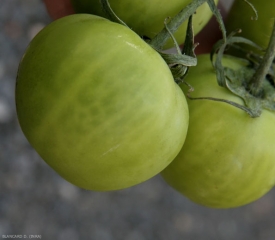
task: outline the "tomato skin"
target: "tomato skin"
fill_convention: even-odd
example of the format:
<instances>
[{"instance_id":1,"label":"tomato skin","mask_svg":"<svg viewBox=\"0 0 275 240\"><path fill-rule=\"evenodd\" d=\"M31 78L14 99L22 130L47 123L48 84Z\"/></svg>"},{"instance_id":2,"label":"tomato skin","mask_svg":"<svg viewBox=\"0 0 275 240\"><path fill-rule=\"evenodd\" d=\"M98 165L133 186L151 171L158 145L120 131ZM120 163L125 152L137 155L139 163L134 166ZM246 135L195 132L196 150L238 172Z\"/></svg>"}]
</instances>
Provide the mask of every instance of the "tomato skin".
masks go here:
<instances>
[{"instance_id":1,"label":"tomato skin","mask_svg":"<svg viewBox=\"0 0 275 240\"><path fill-rule=\"evenodd\" d=\"M206 206L216 208L231 208L247 204L259 198L269 191L274 186L275 180L275 153L273 144L275 140L275 130L273 126L275 119L275 113L264 110L259 118L251 118L248 114L237 108L225 103L207 100L188 100L190 120L187 136L183 148L173 162L162 172L162 176L171 186L196 203ZM186 80L189 83L193 86L195 90L192 94L192 97L212 97L226 99L242 104L242 100L238 97L232 94L226 89L217 85L215 73L207 55L200 55L198 58L198 66L191 68ZM243 64L232 58L224 58L224 65L237 69Z\"/></svg>"},{"instance_id":2,"label":"tomato skin","mask_svg":"<svg viewBox=\"0 0 275 240\"><path fill-rule=\"evenodd\" d=\"M86 189L102 191L126 188L147 180L160 172L172 161L181 148L184 142L188 124L188 108L184 95L181 90L175 83L168 67L159 54L155 51L130 29L97 16L85 14L75 14L55 21L42 30L34 39L29 46L19 66L16 90L16 99L18 119L22 129L28 140L40 155L54 170L71 183Z\"/></svg>"},{"instance_id":3,"label":"tomato skin","mask_svg":"<svg viewBox=\"0 0 275 240\"><path fill-rule=\"evenodd\" d=\"M159 0L149 0L145 1L135 0L109 0L110 5L118 17L124 21L128 26L141 36L145 36L152 38L164 28L164 22L167 17L173 17L187 5L193 1L191 0L171 0L167 1ZM101 16L105 16L101 9L101 6L99 0L71 0L71 1L76 12L81 13L90 13ZM196 34L201 31L210 19L212 14L207 3L205 3L197 9L197 13L195 14L193 19L194 33ZM185 39L185 35L187 27L187 22L182 24L182 25L174 35L180 45ZM164 48L170 48L174 46L174 44L170 39ZM216 4L219 2L215 0Z\"/></svg>"},{"instance_id":4,"label":"tomato skin","mask_svg":"<svg viewBox=\"0 0 275 240\"><path fill-rule=\"evenodd\" d=\"M226 20L226 27L229 33L230 32L240 28L242 31L240 35L251 40L263 48L266 49L268 45L272 30L274 22L275 16L275 0L261 0L263 1L255 0L248 0L256 9L258 13L258 20L251 20L251 16L252 17L256 16L250 7L243 1L235 1L230 11Z\"/></svg>"}]
</instances>

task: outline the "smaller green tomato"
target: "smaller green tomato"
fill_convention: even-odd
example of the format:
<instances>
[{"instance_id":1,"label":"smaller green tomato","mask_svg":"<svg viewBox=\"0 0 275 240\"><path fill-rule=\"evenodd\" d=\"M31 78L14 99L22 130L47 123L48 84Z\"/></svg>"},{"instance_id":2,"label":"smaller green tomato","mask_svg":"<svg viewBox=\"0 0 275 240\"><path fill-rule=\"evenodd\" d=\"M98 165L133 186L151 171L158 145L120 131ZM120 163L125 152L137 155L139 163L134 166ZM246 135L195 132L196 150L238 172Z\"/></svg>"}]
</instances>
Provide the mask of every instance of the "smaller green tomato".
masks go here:
<instances>
[{"instance_id":1,"label":"smaller green tomato","mask_svg":"<svg viewBox=\"0 0 275 240\"><path fill-rule=\"evenodd\" d=\"M128 28L100 17L88 14L75 14L60 19L48 25L31 42L19 66L16 88L16 105L19 122L24 133L30 143L47 163L64 178L74 184L85 189L102 191L122 189L138 184L154 176L164 169L174 158L180 150L184 142L188 125L188 107L184 96L180 88L175 84L171 71L159 54L147 44L136 34Z\"/></svg>"},{"instance_id":2,"label":"smaller green tomato","mask_svg":"<svg viewBox=\"0 0 275 240\"><path fill-rule=\"evenodd\" d=\"M225 103L207 100L188 100L190 116L190 121L186 140L182 149L173 162L162 172L162 176L171 186L196 203L206 206L216 208L231 208L247 204L259 198L269 191L274 186L275 180L275 153L274 149L275 135L275 130L274 126L275 118L275 113L263 109L262 115L257 118L252 118L246 113L237 108ZM224 88L218 86L215 73L208 55L200 55L198 58L198 66L191 68L186 80L195 89L191 97L209 97L226 99L240 104L244 104L242 100ZM238 69L248 63L229 57L224 56L223 61L224 65L233 69Z\"/></svg>"},{"instance_id":3,"label":"smaller green tomato","mask_svg":"<svg viewBox=\"0 0 275 240\"><path fill-rule=\"evenodd\" d=\"M110 6L119 18L123 21L140 36L145 36L149 38L152 38L164 28L165 19L169 17L173 17L185 7L193 1L191 0L142 0L109 0ZM75 10L78 13L89 13L104 17L106 16L103 11L99 0L71 0ZM196 34L200 32L210 19L212 17L212 13L207 3L203 3L196 11L193 18L194 33ZM187 26L187 20L179 28L174 35L179 44L184 43ZM169 48L174 47L174 42L170 39L164 48ZM218 0L214 0L217 5Z\"/></svg>"}]
</instances>

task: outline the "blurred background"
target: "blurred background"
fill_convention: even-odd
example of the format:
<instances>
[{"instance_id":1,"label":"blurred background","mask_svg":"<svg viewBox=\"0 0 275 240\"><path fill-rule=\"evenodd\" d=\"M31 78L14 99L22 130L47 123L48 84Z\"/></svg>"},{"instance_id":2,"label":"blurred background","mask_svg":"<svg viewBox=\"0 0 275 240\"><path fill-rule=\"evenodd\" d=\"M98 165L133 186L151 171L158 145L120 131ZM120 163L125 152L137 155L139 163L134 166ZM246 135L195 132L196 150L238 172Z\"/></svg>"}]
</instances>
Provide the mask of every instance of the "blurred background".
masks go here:
<instances>
[{"instance_id":1,"label":"blurred background","mask_svg":"<svg viewBox=\"0 0 275 240\"><path fill-rule=\"evenodd\" d=\"M22 133L17 120L15 108L14 93L16 74L19 62L28 44L38 31L52 21L48 14L42 0L0 0L0 239L8 235L37 235L46 240L84 240L88 239L97 240L230 240L275 240L275 189L257 201L246 206L234 209L220 210L203 207L193 203L168 186L159 175L137 186L124 190L104 193L88 191L75 187L61 178L47 165L41 159L29 144ZM231 2L224 0L227 5Z\"/></svg>"}]
</instances>

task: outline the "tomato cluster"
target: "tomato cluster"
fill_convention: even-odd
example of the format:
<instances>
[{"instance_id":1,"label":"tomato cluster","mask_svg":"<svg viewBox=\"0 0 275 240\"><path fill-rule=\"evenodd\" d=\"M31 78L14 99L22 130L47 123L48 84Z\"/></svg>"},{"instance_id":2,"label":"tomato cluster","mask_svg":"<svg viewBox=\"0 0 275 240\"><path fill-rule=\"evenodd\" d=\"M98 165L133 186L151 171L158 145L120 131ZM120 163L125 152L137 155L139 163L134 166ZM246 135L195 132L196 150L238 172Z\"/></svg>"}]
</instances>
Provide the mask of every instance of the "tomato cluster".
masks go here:
<instances>
[{"instance_id":1,"label":"tomato cluster","mask_svg":"<svg viewBox=\"0 0 275 240\"><path fill-rule=\"evenodd\" d=\"M223 24L213 0L174 0L164 4L161 0L137 1L102 1L104 12L98 1L88 0L71 1L77 13L57 20L45 27L30 43L19 65L16 86L16 107L20 125L27 139L49 166L65 179L75 185L89 190L106 191L126 188L140 183L160 173L171 186L193 201L206 206L220 208L234 207L246 204L259 198L275 185L275 152L272 146L275 139L275 130L271 127L275 119L274 111L260 109L261 117L253 118L243 111L224 102L250 111L251 103L246 107L240 107L250 101L266 106L265 97L248 94L244 96L238 94L244 85L248 89L250 85L243 84L236 88L233 80L246 69L249 76L255 73L255 61L252 69L251 62L225 56L221 59L221 50L215 58L216 48L211 55L214 69L208 54L194 57L193 26L196 34L205 26L213 12L217 17L223 31ZM167 44L164 40L161 46L149 43L156 40L160 33L170 37ZM268 71L268 92L274 92L272 67ZM161 50L172 46L177 45L178 54L163 54ZM224 33L222 43L215 45L224 50L227 41ZM181 53L178 45L186 41ZM253 100L246 101L247 95ZM173 17L170 23L168 17Z\"/></svg>"}]
</instances>

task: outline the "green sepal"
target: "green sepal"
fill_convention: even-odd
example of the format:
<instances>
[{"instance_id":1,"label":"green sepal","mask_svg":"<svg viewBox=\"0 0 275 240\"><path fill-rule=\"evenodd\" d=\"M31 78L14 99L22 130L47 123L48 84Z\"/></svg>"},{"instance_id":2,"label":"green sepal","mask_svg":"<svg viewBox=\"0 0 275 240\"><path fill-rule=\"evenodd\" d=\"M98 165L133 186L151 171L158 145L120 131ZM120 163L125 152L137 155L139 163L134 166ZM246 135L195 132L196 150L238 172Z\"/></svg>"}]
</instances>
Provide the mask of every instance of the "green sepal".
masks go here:
<instances>
[{"instance_id":1,"label":"green sepal","mask_svg":"<svg viewBox=\"0 0 275 240\"><path fill-rule=\"evenodd\" d=\"M214 45L210 55L210 58L214 67L216 71L217 79L219 85L226 88L236 95L243 99L246 106L243 107L243 110L247 112L251 117L258 117L261 115L263 108L275 112L275 98L274 75L274 69L275 64L273 63L268 70L268 74L272 81L268 80L266 76L258 93L259 94L255 95L250 91L249 84L258 69L259 63L262 59L262 56L259 56L253 53L247 53L246 58L241 60L248 62L243 67L237 70L222 66L222 61L224 54L227 45L233 45L237 43L244 43L249 45L259 50L263 51L263 49L250 40L240 37L234 37L235 32L227 37L227 42L225 43L221 40ZM252 55L253 57L253 61L254 62L250 61ZM214 55L217 53L217 56Z\"/></svg>"}]
</instances>

